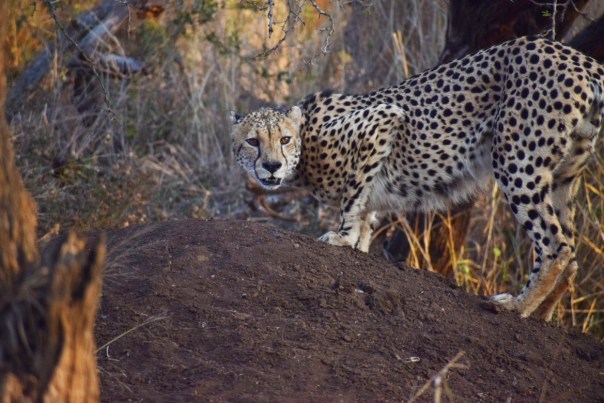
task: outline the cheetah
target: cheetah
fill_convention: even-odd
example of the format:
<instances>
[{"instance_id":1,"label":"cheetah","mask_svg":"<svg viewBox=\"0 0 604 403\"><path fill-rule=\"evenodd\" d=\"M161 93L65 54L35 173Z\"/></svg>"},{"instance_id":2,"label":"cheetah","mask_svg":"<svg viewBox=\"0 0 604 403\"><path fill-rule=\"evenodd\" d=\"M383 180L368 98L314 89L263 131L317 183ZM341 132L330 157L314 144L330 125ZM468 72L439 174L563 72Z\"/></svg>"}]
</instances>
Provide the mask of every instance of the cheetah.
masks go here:
<instances>
[{"instance_id":1,"label":"cheetah","mask_svg":"<svg viewBox=\"0 0 604 403\"><path fill-rule=\"evenodd\" d=\"M475 53L411 77L398 85L359 95L338 94L328 91L312 94L288 111L265 108L241 117L233 113L232 149L235 160L265 188L274 189L284 184L309 188L320 202L340 207L340 227L323 235L320 239L334 245L349 246L367 253L376 212L441 210L470 199L494 177L518 222L533 241L536 257L528 281L518 295L500 294L491 298L494 304L519 312L522 317L535 316L549 321L555 306L573 280L578 268L575 256L573 199L575 195L577 179L594 151L604 114L604 69L594 60L563 44L538 37L522 37Z\"/></svg>"}]
</instances>

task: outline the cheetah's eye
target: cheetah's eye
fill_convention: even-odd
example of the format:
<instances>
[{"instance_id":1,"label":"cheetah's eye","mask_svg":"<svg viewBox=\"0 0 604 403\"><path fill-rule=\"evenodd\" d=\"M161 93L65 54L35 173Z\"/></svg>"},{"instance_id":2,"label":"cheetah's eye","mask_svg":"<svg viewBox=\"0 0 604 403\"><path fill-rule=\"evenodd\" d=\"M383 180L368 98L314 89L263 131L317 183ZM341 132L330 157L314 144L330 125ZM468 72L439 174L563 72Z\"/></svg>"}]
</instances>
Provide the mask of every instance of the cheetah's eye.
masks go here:
<instances>
[{"instance_id":1,"label":"cheetah's eye","mask_svg":"<svg viewBox=\"0 0 604 403\"><path fill-rule=\"evenodd\" d=\"M285 145L289 143L291 139L291 137L287 136L280 138L280 143L283 145Z\"/></svg>"},{"instance_id":2,"label":"cheetah's eye","mask_svg":"<svg viewBox=\"0 0 604 403\"><path fill-rule=\"evenodd\" d=\"M259 143L258 139L254 138L249 138L245 140L248 144L254 147L256 147L260 144Z\"/></svg>"}]
</instances>

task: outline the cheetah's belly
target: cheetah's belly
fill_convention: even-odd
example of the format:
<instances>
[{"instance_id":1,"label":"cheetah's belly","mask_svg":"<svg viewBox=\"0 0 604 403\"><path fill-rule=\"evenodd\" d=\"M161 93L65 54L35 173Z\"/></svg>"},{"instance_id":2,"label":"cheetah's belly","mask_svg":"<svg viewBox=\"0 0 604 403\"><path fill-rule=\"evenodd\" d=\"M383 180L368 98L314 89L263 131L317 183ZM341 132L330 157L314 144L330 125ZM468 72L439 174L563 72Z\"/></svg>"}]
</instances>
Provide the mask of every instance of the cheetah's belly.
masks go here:
<instances>
[{"instance_id":1,"label":"cheetah's belly","mask_svg":"<svg viewBox=\"0 0 604 403\"><path fill-rule=\"evenodd\" d=\"M485 188L491 183L492 176L492 169L489 154L483 153L482 158L478 158L473 164L468 161L464 168L438 181L414 181L402 175L397 175L389 172L386 166L373 181L371 193L367 205L367 211L418 211L422 212L441 211L470 200L477 192Z\"/></svg>"}]
</instances>

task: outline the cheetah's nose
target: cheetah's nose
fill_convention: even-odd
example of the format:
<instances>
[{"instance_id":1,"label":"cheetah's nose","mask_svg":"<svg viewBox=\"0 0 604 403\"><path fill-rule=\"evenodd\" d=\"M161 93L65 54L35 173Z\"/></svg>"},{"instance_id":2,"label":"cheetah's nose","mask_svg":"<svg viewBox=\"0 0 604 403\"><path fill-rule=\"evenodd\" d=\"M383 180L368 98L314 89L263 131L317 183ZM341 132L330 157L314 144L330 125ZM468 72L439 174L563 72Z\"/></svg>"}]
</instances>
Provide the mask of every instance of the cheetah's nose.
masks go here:
<instances>
[{"instance_id":1,"label":"cheetah's nose","mask_svg":"<svg viewBox=\"0 0 604 403\"><path fill-rule=\"evenodd\" d=\"M279 169L282 165L282 163L278 161L268 161L270 162L265 162L262 164L263 168L270 172L272 174Z\"/></svg>"}]
</instances>

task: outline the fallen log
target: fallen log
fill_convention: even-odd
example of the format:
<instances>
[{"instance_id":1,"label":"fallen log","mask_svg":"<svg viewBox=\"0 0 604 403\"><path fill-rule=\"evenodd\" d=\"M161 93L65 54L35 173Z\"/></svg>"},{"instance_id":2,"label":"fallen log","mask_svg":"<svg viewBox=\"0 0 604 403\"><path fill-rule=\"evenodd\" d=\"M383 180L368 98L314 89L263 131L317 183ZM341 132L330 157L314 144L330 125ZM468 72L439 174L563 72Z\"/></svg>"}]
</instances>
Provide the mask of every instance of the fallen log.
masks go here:
<instances>
[{"instance_id":1,"label":"fallen log","mask_svg":"<svg viewBox=\"0 0 604 403\"><path fill-rule=\"evenodd\" d=\"M40 53L28 67L24 69L9 91L7 98L7 103L11 108L19 102L24 104L31 97L34 91L48 74L56 54L62 56L73 53L66 64L67 68L74 71L76 75L94 76L94 72L114 78L129 78L136 74L144 72L144 63L123 55L115 55L110 52L101 50L100 44L104 42L106 38L115 34L123 25L129 21L131 6L136 12L138 18L155 18L163 12L163 6L154 1L136 1L122 2L110 0L105 0L98 6L81 14L72 20L67 27L58 28L57 39ZM52 14L54 10L50 8Z\"/></svg>"}]
</instances>

